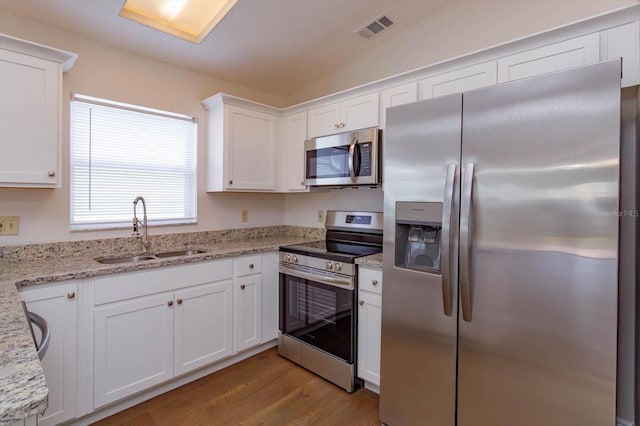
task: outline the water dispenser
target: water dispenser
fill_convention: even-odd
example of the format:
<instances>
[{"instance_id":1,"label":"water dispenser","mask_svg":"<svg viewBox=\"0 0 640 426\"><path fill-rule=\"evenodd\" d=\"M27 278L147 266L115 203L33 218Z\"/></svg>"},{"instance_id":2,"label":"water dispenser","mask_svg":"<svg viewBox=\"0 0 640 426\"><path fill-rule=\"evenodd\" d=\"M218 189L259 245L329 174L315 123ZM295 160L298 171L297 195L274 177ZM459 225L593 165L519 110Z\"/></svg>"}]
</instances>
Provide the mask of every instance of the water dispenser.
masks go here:
<instances>
[{"instance_id":1,"label":"water dispenser","mask_svg":"<svg viewBox=\"0 0 640 426\"><path fill-rule=\"evenodd\" d=\"M396 202L396 216L395 267L410 269L439 274L441 269L440 263L441 245L442 216L443 204L436 202Z\"/></svg>"}]
</instances>

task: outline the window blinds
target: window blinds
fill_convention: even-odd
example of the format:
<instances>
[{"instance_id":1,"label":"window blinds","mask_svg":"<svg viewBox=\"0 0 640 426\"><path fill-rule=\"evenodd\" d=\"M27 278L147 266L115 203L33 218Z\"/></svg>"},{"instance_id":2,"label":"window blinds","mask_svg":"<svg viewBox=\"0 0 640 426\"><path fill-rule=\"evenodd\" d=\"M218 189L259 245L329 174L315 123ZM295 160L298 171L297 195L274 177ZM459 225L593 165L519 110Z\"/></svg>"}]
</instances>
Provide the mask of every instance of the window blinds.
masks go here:
<instances>
[{"instance_id":1,"label":"window blinds","mask_svg":"<svg viewBox=\"0 0 640 426\"><path fill-rule=\"evenodd\" d=\"M72 96L70 120L70 149L71 229L93 229L131 226L133 216L133 199L139 195L145 197L149 224L164 224L192 223L197 221L196 204L196 123L192 117L89 97L76 94Z\"/></svg>"}]
</instances>

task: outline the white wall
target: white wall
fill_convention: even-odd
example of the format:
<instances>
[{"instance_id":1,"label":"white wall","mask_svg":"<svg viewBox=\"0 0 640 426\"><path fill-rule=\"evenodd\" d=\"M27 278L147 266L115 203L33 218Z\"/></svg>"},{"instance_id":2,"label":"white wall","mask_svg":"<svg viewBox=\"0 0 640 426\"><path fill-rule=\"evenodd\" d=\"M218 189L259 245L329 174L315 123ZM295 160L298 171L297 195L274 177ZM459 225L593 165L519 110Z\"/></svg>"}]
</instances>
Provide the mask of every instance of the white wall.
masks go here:
<instances>
[{"instance_id":1,"label":"white wall","mask_svg":"<svg viewBox=\"0 0 640 426\"><path fill-rule=\"evenodd\" d=\"M9 15L0 13L0 31L9 35L77 53L79 57L73 69L63 77L63 144L62 189L26 189L0 188L0 215L20 215L20 235L15 237L0 237L0 245L8 245L125 236L130 235L130 230L70 233L69 228L69 179L67 173L69 169L69 95L73 92L196 116L198 120L198 179L201 183L198 195L198 224L168 227L150 231L159 233L184 232L283 224L284 195L275 194L210 194L203 192L202 186L205 181L205 161L207 122L205 110L200 101L220 91L270 104L281 104L282 100L272 95L220 80L216 78L118 49L62 31ZM249 209L249 223L240 223L240 209Z\"/></svg>"},{"instance_id":2,"label":"white wall","mask_svg":"<svg viewBox=\"0 0 640 426\"><path fill-rule=\"evenodd\" d=\"M386 35L382 33L379 37L389 37L386 41L377 45L327 74L321 79L293 89L287 96L287 104L291 105L412 70L485 49L573 22L638 3L636 0L480 0L474 1L450 1L419 22L401 31ZM403 25L400 21L394 25Z\"/></svg>"},{"instance_id":3,"label":"white wall","mask_svg":"<svg viewBox=\"0 0 640 426\"><path fill-rule=\"evenodd\" d=\"M331 190L327 192L301 193L289 194L285 195L284 218L285 225L323 227L323 222L318 222L317 217L318 210L323 210L323 217L327 210L379 211L383 211L383 193L381 189L345 189L341 190Z\"/></svg>"}]
</instances>

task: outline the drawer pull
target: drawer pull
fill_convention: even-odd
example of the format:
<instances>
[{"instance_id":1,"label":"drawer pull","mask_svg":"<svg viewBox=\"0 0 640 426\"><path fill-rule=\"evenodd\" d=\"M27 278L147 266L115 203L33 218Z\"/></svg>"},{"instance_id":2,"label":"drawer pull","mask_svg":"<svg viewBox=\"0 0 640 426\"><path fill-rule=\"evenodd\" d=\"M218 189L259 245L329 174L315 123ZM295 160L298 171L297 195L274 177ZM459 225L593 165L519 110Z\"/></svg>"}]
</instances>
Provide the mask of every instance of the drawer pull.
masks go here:
<instances>
[{"instance_id":1,"label":"drawer pull","mask_svg":"<svg viewBox=\"0 0 640 426\"><path fill-rule=\"evenodd\" d=\"M76 295L75 292L71 292L67 294L68 299L74 299Z\"/></svg>"},{"instance_id":2,"label":"drawer pull","mask_svg":"<svg viewBox=\"0 0 640 426\"><path fill-rule=\"evenodd\" d=\"M374 280L376 279L372 280L372 284L375 285L379 284L378 283L378 280Z\"/></svg>"},{"instance_id":3,"label":"drawer pull","mask_svg":"<svg viewBox=\"0 0 640 426\"><path fill-rule=\"evenodd\" d=\"M55 171L48 171L48 176L51 177L55 177L56 173Z\"/></svg>"},{"instance_id":4,"label":"drawer pull","mask_svg":"<svg viewBox=\"0 0 640 426\"><path fill-rule=\"evenodd\" d=\"M246 286L243 284L239 287L243 290L244 290Z\"/></svg>"},{"instance_id":5,"label":"drawer pull","mask_svg":"<svg viewBox=\"0 0 640 426\"><path fill-rule=\"evenodd\" d=\"M173 301L171 300L167 302L167 305L170 307L174 306L173 305Z\"/></svg>"},{"instance_id":6,"label":"drawer pull","mask_svg":"<svg viewBox=\"0 0 640 426\"><path fill-rule=\"evenodd\" d=\"M181 299L177 299L177 301L176 301L178 305L182 304L183 300Z\"/></svg>"},{"instance_id":7,"label":"drawer pull","mask_svg":"<svg viewBox=\"0 0 640 426\"><path fill-rule=\"evenodd\" d=\"M254 269L254 264L252 263L253 264L249 264L249 269Z\"/></svg>"}]
</instances>

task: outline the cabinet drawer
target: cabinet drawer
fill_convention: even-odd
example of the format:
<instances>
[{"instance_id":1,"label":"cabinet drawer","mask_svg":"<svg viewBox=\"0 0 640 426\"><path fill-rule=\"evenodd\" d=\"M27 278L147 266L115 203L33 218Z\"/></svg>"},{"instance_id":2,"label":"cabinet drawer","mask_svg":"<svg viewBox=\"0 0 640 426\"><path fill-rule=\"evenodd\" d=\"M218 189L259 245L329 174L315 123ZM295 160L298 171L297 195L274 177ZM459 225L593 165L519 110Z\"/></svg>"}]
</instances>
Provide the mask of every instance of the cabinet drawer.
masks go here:
<instances>
[{"instance_id":1,"label":"cabinet drawer","mask_svg":"<svg viewBox=\"0 0 640 426\"><path fill-rule=\"evenodd\" d=\"M381 294L382 290L382 270L363 268L359 268L359 277L358 281L359 289L365 291Z\"/></svg>"},{"instance_id":2,"label":"cabinet drawer","mask_svg":"<svg viewBox=\"0 0 640 426\"><path fill-rule=\"evenodd\" d=\"M235 275L237 277L261 273L262 259L261 255L256 255L250 256L243 257L236 259L235 264Z\"/></svg>"}]
</instances>

